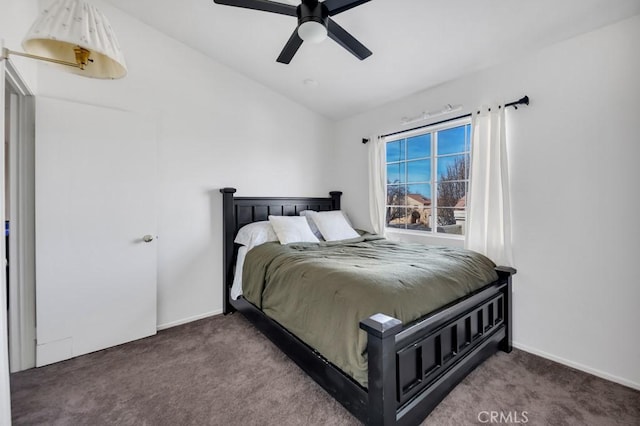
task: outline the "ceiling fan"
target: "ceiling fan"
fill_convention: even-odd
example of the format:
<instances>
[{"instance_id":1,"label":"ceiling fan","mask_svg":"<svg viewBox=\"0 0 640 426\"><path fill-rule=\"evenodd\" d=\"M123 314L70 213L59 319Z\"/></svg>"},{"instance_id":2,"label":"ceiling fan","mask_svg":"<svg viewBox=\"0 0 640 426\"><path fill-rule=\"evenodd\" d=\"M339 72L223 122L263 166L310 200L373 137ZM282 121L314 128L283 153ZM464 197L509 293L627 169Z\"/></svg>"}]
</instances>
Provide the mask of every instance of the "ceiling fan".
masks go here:
<instances>
[{"instance_id":1,"label":"ceiling fan","mask_svg":"<svg viewBox=\"0 0 640 426\"><path fill-rule=\"evenodd\" d=\"M289 64L293 57L304 41L318 43L322 41L328 36L359 59L363 60L373 53L329 17L338 14L367 2L371 0L326 0L322 2L315 0L302 0L301 4L297 6L290 5L268 0L214 0L215 4L227 5L293 16L298 17L298 24L296 28L278 57L277 62Z\"/></svg>"}]
</instances>

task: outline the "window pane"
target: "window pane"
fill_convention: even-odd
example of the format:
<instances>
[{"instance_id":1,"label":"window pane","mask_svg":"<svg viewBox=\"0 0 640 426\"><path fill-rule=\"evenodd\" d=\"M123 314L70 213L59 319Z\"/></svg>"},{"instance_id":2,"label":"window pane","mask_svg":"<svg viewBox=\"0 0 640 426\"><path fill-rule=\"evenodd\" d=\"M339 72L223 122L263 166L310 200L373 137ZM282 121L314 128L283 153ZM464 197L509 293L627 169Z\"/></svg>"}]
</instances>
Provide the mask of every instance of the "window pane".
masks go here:
<instances>
[{"instance_id":1,"label":"window pane","mask_svg":"<svg viewBox=\"0 0 640 426\"><path fill-rule=\"evenodd\" d=\"M438 223L437 232L440 233L464 235L465 229L466 211L450 208L438 208Z\"/></svg>"},{"instance_id":2,"label":"window pane","mask_svg":"<svg viewBox=\"0 0 640 426\"><path fill-rule=\"evenodd\" d=\"M437 179L440 181L455 180L464 180L468 178L468 167L467 167L469 155L467 153L462 155L458 155L442 157L437 157L437 169L438 175Z\"/></svg>"},{"instance_id":3,"label":"window pane","mask_svg":"<svg viewBox=\"0 0 640 426\"><path fill-rule=\"evenodd\" d=\"M406 227L407 229L423 231L431 231L432 215L432 208L415 207L411 208L411 207L407 209Z\"/></svg>"},{"instance_id":4,"label":"window pane","mask_svg":"<svg viewBox=\"0 0 640 426\"><path fill-rule=\"evenodd\" d=\"M399 163L387 164L387 184L401 183L405 183L405 168L406 162Z\"/></svg>"},{"instance_id":5,"label":"window pane","mask_svg":"<svg viewBox=\"0 0 640 426\"><path fill-rule=\"evenodd\" d=\"M419 160L407 162L407 182L429 182L431 177L431 160Z\"/></svg>"},{"instance_id":6,"label":"window pane","mask_svg":"<svg viewBox=\"0 0 640 426\"><path fill-rule=\"evenodd\" d=\"M406 206L406 194L407 190L405 185L387 185L387 205L394 206Z\"/></svg>"},{"instance_id":7,"label":"window pane","mask_svg":"<svg viewBox=\"0 0 640 426\"><path fill-rule=\"evenodd\" d=\"M406 223L407 209L404 207L387 207L386 218L386 226L394 228L405 228Z\"/></svg>"},{"instance_id":8,"label":"window pane","mask_svg":"<svg viewBox=\"0 0 640 426\"><path fill-rule=\"evenodd\" d=\"M466 196L467 182L445 182L443 183L438 183L438 207L451 207L464 209L466 204Z\"/></svg>"},{"instance_id":9,"label":"window pane","mask_svg":"<svg viewBox=\"0 0 640 426\"><path fill-rule=\"evenodd\" d=\"M466 125L464 126L460 126L438 132L438 145L437 154L441 155L458 153L462 153L466 151L466 135L469 131Z\"/></svg>"},{"instance_id":10,"label":"window pane","mask_svg":"<svg viewBox=\"0 0 640 426\"><path fill-rule=\"evenodd\" d=\"M386 143L387 201L385 214L387 227L394 228L461 235L465 234L466 206L466 197L469 185L470 154L472 138L472 128L470 123L440 131L426 130L427 133Z\"/></svg>"},{"instance_id":11,"label":"window pane","mask_svg":"<svg viewBox=\"0 0 640 426\"><path fill-rule=\"evenodd\" d=\"M386 162L394 162L398 161L405 160L405 139L394 141L386 143Z\"/></svg>"},{"instance_id":12,"label":"window pane","mask_svg":"<svg viewBox=\"0 0 640 426\"><path fill-rule=\"evenodd\" d=\"M412 159L430 157L431 151L431 134L426 134L409 138L407 141L407 159L411 160Z\"/></svg>"}]
</instances>

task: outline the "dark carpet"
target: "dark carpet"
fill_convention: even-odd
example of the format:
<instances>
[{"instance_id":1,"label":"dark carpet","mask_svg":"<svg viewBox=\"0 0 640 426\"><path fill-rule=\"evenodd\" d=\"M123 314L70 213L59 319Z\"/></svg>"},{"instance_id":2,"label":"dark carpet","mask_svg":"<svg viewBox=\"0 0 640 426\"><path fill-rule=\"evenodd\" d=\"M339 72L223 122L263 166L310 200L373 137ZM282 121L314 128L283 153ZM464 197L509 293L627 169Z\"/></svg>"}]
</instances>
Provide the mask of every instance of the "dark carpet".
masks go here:
<instances>
[{"instance_id":1,"label":"dark carpet","mask_svg":"<svg viewBox=\"0 0 640 426\"><path fill-rule=\"evenodd\" d=\"M13 425L353 425L358 423L349 413L237 313L228 317L218 316L162 331L155 336L48 366L11 375ZM511 354L498 353L470 374L426 419L425 425L507 424L554 425L640 425L640 392L595 377L515 349Z\"/></svg>"}]
</instances>

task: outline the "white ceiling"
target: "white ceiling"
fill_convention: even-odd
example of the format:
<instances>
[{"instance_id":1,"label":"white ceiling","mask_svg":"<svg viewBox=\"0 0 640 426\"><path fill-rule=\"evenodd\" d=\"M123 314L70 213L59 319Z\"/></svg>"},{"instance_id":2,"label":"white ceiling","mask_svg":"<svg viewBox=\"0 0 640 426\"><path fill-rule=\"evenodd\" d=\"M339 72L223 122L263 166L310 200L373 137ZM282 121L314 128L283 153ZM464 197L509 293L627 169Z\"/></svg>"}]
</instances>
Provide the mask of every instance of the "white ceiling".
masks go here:
<instances>
[{"instance_id":1,"label":"white ceiling","mask_svg":"<svg viewBox=\"0 0 640 426\"><path fill-rule=\"evenodd\" d=\"M342 119L431 87L473 71L496 64L633 15L640 13L640 0L373 0L336 16L334 20L373 52L371 57L360 61L330 39L316 45L304 43L289 65L277 63L276 59L297 24L295 17L214 4L212 0L106 0L122 10L164 33L309 108L331 119ZM303 84L307 78L318 82L316 87ZM279 0L283 3L300 4L295 0Z\"/></svg>"}]
</instances>

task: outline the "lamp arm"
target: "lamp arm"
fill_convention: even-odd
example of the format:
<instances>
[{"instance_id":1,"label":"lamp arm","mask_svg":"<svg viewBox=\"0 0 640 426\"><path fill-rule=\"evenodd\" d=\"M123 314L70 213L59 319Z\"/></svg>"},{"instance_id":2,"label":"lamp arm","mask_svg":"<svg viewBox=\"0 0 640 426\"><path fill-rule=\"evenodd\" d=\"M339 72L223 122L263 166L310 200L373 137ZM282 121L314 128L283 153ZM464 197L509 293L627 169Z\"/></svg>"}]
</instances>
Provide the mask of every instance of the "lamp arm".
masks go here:
<instances>
[{"instance_id":1,"label":"lamp arm","mask_svg":"<svg viewBox=\"0 0 640 426\"><path fill-rule=\"evenodd\" d=\"M10 55L20 56L28 58L33 59L69 66L77 68L83 68L83 64L80 64L68 62L40 56L19 52L11 50L7 48L2 48L2 55L0 59L8 59Z\"/></svg>"}]
</instances>

